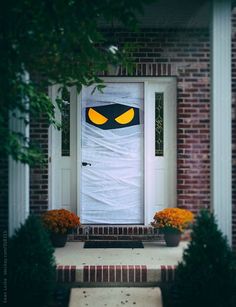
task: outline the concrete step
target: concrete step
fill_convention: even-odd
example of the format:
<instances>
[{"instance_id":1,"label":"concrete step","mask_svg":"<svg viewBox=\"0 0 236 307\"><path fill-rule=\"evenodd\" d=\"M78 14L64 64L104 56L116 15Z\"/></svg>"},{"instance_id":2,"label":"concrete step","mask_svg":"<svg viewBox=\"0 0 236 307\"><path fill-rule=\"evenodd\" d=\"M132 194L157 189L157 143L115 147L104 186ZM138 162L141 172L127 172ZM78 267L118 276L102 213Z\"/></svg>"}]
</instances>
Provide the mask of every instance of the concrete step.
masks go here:
<instances>
[{"instance_id":1,"label":"concrete step","mask_svg":"<svg viewBox=\"0 0 236 307\"><path fill-rule=\"evenodd\" d=\"M151 307L162 307L162 299L161 292L160 288L156 287L131 287L113 288L110 287L106 288L72 288L71 293L69 307L93 307L91 306L102 307L106 306L109 307L117 307L122 306L131 307L142 307L146 306Z\"/></svg>"},{"instance_id":2,"label":"concrete step","mask_svg":"<svg viewBox=\"0 0 236 307\"><path fill-rule=\"evenodd\" d=\"M65 247L56 249L55 253L57 265L57 282L62 283L79 286L106 286L108 285L119 286L156 285L171 282L175 279L175 271L177 263L181 260L184 248L187 246L187 242L181 242L178 247L166 247L165 242L144 242L144 249L111 249L83 249L84 242L67 242Z\"/></svg>"}]
</instances>

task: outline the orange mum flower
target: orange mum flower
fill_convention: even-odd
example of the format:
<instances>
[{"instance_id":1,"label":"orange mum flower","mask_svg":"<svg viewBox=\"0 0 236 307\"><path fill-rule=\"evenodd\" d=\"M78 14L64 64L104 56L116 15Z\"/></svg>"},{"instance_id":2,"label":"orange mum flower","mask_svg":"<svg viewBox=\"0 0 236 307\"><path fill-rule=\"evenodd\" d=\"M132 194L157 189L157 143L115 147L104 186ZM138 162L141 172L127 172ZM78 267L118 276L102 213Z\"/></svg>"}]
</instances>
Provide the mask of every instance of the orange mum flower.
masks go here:
<instances>
[{"instance_id":1,"label":"orange mum flower","mask_svg":"<svg viewBox=\"0 0 236 307\"><path fill-rule=\"evenodd\" d=\"M194 216L192 212L188 210L184 209L176 208L167 208L163 210L155 213L154 220L151 224L153 226L160 229L162 231L173 230L179 232L181 232L186 228L193 222Z\"/></svg>"},{"instance_id":2,"label":"orange mum flower","mask_svg":"<svg viewBox=\"0 0 236 307\"><path fill-rule=\"evenodd\" d=\"M57 209L53 210L50 210L44 213L42 217L43 221L43 222L46 227L50 232L59 233L67 233L69 230L74 229L80 225L80 219L76 214L65 209Z\"/></svg>"}]
</instances>

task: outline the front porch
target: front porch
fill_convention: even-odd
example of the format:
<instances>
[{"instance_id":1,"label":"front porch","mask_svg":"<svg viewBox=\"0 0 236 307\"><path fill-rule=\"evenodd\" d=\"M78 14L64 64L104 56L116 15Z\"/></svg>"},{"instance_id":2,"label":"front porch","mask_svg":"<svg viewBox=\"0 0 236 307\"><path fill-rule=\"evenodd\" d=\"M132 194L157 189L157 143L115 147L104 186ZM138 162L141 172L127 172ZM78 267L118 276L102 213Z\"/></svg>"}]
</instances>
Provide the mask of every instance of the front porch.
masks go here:
<instances>
[{"instance_id":1,"label":"front porch","mask_svg":"<svg viewBox=\"0 0 236 307\"><path fill-rule=\"evenodd\" d=\"M231 125L231 33L231 2L215 0L211 10L209 7L210 1L199 3L193 13L192 7L189 7L188 18L182 17L183 10L177 14L172 0L168 4L174 9L165 11L164 15L169 24L163 23L158 13L162 7L148 10L156 14L154 18L143 21L143 33L135 34L123 32L118 29L112 34L117 42L121 44L134 41L143 46L137 47L134 55L136 63L136 70L133 77L149 78L156 77L169 77L177 79L177 113L177 145L173 151L176 155L177 172L175 205L181 208L187 208L196 213L202 208L210 208L217 217L221 229L228 238L229 242L236 242L233 238L236 233L232 229L234 218L234 203L235 193L234 186L232 191L232 180L235 176L231 166L232 148ZM29 175L29 168L18 169L19 165L10 160L9 175L9 234L11 235L29 213L40 214L46 210L65 206L64 198L71 199L72 208L75 212L80 203L68 193L63 194L63 202L59 205L51 199L60 193L51 193L50 188L52 184L51 165L56 158L50 154L48 146L51 136L48 126L41 123L36 123L30 127L30 135L34 141L42 144L45 155L49 157L49 162L44 169L35 167ZM127 78L127 71L118 71L115 77ZM71 180L77 192L79 186L72 175ZM179 20L173 20L170 12L175 12L176 18L179 13ZM23 180L19 181L15 173L22 174ZM154 29L149 22L159 21ZM160 187L160 180L156 180L154 185ZM71 145L76 143L71 134ZM65 186L72 187L68 179ZM185 0L181 4L185 8ZM165 206L171 206L169 201ZM150 222L150 216L145 223ZM73 164L72 169L78 167ZM171 24L171 21L180 22ZM204 11L203 15L197 13ZM77 214L82 215L78 209Z\"/></svg>"},{"instance_id":2,"label":"front porch","mask_svg":"<svg viewBox=\"0 0 236 307\"><path fill-rule=\"evenodd\" d=\"M96 305L97 306L117 306L124 303L128 306L159 306L163 306L163 298L166 294L161 291L173 283L175 276L175 270L178 262L182 260L183 251L188 245L188 241L182 241L178 247L166 247L165 241L159 239L154 241L143 241L144 248L124 249L113 248L105 249L88 249L84 248L85 242L68 242L64 248L55 248L55 254L57 269L57 284L71 289L69 303L69 307L88 306ZM151 237L146 234L146 239Z\"/></svg>"},{"instance_id":3,"label":"front porch","mask_svg":"<svg viewBox=\"0 0 236 307\"><path fill-rule=\"evenodd\" d=\"M80 226L75 233L68 235L68 242L64 248L55 248L55 254L57 269L57 282L72 286L94 286L106 286L110 287L114 286L138 286L161 285L173 281L175 277L175 269L179 261L181 261L184 249L187 247L190 237L190 233L187 229L182 235L179 247L167 247L163 235L160 234L157 229L151 226L131 225L88 225L86 226ZM102 242L106 241L113 242L131 242L138 241L143 243L144 248L84 248L85 243L90 241L97 242Z\"/></svg>"}]
</instances>

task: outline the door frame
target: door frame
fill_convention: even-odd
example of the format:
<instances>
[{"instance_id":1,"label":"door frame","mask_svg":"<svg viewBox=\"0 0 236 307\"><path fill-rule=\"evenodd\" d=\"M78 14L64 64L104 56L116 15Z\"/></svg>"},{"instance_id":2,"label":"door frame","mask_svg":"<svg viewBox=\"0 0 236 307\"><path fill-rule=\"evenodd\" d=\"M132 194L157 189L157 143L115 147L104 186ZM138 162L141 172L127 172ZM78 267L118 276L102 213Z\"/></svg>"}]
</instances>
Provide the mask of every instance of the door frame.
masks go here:
<instances>
[{"instance_id":1,"label":"door frame","mask_svg":"<svg viewBox=\"0 0 236 307\"><path fill-rule=\"evenodd\" d=\"M171 141L173 149L170 153L167 159L171 159L171 166L168 171L165 181L165 197L169 197L165 201L169 207L174 207L177 205L176 178L177 174L176 169L177 169L176 162L177 143L176 126L177 126L176 119L176 98L177 86L176 77L103 77L102 80L107 83L111 82L124 83L124 82L131 83L135 83L140 82L144 84L144 152L143 156L144 176L143 180L144 188L144 204L143 209L144 219L144 225L148 225L152 220L153 214L149 205L148 204L152 202L149 186L151 186L151 180L150 175L151 171L150 167L149 158L153 153L153 143L156 139L150 138L149 130L153 128L148 120L149 115L154 111L150 109L151 104L149 103L150 97L148 87L153 86L159 87L164 91L166 99L164 100L167 104L171 118L169 119L164 113L164 131L167 131L166 135L171 135ZM82 91L77 97L77 213L80 214L81 192L81 174L82 170L81 165L81 139L82 135L81 130L81 110ZM171 151L166 148L166 152Z\"/></svg>"},{"instance_id":2,"label":"door frame","mask_svg":"<svg viewBox=\"0 0 236 307\"><path fill-rule=\"evenodd\" d=\"M151 138L149 132L154 128L148 119L149 119L150 114L153 115L153 109L150 109L151 104L150 97L148 88L153 86L160 87L165 93L166 101L170 114L170 119L164 113L164 124L167 125L163 128L168 130L166 134L171 136L171 140L167 142L165 140L164 145L168 142L172 144L172 149L166 148L166 152L170 155L171 167L169 167L165 182L165 194L167 198L165 201L167 207L175 207L177 204L177 192L176 188L177 176L177 165L176 161L177 157L177 141L176 126L177 128L176 118L177 84L176 77L103 77L104 82L128 82L132 83L141 82L144 84L144 152L143 156L144 162L144 224L147 225L152 221L153 215L151 211L150 203L152 203L152 179L150 178L151 168L149 161L150 156L153 154L154 141L153 136ZM71 127L76 130L73 134L76 140L76 144L73 144L73 140L71 136L71 141L73 148L73 162L76 166L76 174L74 190L72 197L76 203L77 214L80 215L81 175L81 107L82 91L78 96L75 87L71 89L73 108L73 118L76 123L71 123ZM51 209L55 209L55 193L57 193L55 183L53 178L57 167L54 157L55 152L58 150L55 146L53 139L57 137L59 132L54 127L50 126L49 130L48 151L49 155L48 176L48 190L49 208ZM49 95L53 101L55 100L59 86L56 85L49 88ZM56 107L56 116L58 120L60 116Z\"/></svg>"}]
</instances>

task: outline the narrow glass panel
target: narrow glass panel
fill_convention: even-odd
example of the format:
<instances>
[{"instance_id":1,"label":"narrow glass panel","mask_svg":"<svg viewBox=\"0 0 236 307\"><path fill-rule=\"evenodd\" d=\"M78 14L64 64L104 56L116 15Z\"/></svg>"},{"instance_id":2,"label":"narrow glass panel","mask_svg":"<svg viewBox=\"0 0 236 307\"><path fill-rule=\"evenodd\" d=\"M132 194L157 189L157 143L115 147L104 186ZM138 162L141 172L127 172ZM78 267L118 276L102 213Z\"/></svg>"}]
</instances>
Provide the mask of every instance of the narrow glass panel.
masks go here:
<instances>
[{"instance_id":1,"label":"narrow glass panel","mask_svg":"<svg viewBox=\"0 0 236 307\"><path fill-rule=\"evenodd\" d=\"M70 94L67 90L63 90L62 93L62 100L63 100L61 117L62 119L61 135L61 139L62 149L61 147L62 153L61 151L62 156L70 156Z\"/></svg>"},{"instance_id":2,"label":"narrow glass panel","mask_svg":"<svg viewBox=\"0 0 236 307\"><path fill-rule=\"evenodd\" d=\"M164 154L164 93L155 93L155 156L163 156Z\"/></svg>"}]
</instances>

